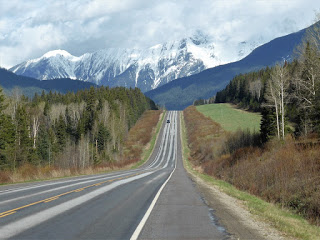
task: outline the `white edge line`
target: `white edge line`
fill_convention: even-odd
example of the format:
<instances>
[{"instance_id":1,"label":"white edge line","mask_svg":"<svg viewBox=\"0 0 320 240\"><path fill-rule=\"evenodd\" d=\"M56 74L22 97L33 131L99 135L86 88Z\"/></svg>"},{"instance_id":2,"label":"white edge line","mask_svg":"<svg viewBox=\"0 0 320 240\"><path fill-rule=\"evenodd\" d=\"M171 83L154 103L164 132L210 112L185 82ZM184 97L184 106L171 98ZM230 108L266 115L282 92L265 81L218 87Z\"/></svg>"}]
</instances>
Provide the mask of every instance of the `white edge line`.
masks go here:
<instances>
[{"instance_id":1,"label":"white edge line","mask_svg":"<svg viewBox=\"0 0 320 240\"><path fill-rule=\"evenodd\" d=\"M131 240L137 240L139 235L143 228L151 213L162 191L165 186L170 179L176 168L176 165L174 169L168 178L161 187L157 193L155 197L149 207L144 216L137 227L130 239Z\"/></svg>"},{"instance_id":2,"label":"white edge line","mask_svg":"<svg viewBox=\"0 0 320 240\"><path fill-rule=\"evenodd\" d=\"M134 232L130 239L131 240L137 240L143 228L151 213L161 193L165 186L168 182L173 174L176 168L176 161L175 163L175 167L168 178L163 184L155 196L153 200L145 214ZM177 159L176 160L177 162Z\"/></svg>"},{"instance_id":3,"label":"white edge line","mask_svg":"<svg viewBox=\"0 0 320 240\"><path fill-rule=\"evenodd\" d=\"M36 226L58 215L76 207L88 201L117 187L125 184L148 176L154 172L141 173L142 174L118 181L97 189L91 192L60 204L28 216L16 221L11 222L8 224L0 227L0 239L5 239L13 237L19 234L24 231Z\"/></svg>"}]
</instances>

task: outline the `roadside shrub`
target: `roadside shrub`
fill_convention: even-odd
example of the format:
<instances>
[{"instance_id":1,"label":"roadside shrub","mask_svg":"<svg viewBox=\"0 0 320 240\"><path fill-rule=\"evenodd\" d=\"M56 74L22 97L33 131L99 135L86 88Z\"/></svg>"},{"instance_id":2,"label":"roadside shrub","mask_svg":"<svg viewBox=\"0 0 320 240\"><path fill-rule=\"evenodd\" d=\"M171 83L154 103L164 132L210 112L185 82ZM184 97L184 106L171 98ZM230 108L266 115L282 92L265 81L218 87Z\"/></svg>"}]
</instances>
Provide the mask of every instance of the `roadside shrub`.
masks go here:
<instances>
[{"instance_id":1,"label":"roadside shrub","mask_svg":"<svg viewBox=\"0 0 320 240\"><path fill-rule=\"evenodd\" d=\"M195 108L190 107L183 111L187 130L188 143L190 150L190 159L196 167L207 174L211 175L228 182L240 189L260 197L267 201L272 202L291 209L300 214L315 224L320 225L320 151L318 142L314 138L296 140L291 137L287 137L284 142L276 140L271 140L262 147L258 134L245 131L238 131L234 134L229 134L223 133L223 130L217 130L217 124L205 118L201 113L197 112Z\"/></svg>"},{"instance_id":2,"label":"roadside shrub","mask_svg":"<svg viewBox=\"0 0 320 240\"><path fill-rule=\"evenodd\" d=\"M261 145L260 133L256 132L251 133L249 129L248 129L244 131L239 129L234 133L229 133L225 139L224 146L224 148L222 154L232 153L241 148L248 147L262 146Z\"/></svg>"}]
</instances>

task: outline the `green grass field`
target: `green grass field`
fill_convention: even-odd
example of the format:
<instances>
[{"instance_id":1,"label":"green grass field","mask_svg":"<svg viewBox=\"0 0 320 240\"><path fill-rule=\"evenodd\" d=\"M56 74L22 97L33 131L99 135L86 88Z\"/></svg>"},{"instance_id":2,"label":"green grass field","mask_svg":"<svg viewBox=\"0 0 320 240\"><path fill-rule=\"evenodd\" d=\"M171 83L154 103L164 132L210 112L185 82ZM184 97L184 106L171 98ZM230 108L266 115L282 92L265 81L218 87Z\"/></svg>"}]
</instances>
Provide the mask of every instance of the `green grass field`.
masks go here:
<instances>
[{"instance_id":1,"label":"green grass field","mask_svg":"<svg viewBox=\"0 0 320 240\"><path fill-rule=\"evenodd\" d=\"M257 113L248 112L243 110L237 109L233 107L229 104L209 104L205 105L201 105L196 107L198 111L211 118L216 122L217 122L227 131L235 132L239 129L245 130L250 128L250 131L256 131L256 132L260 131L260 127L261 115Z\"/></svg>"}]
</instances>

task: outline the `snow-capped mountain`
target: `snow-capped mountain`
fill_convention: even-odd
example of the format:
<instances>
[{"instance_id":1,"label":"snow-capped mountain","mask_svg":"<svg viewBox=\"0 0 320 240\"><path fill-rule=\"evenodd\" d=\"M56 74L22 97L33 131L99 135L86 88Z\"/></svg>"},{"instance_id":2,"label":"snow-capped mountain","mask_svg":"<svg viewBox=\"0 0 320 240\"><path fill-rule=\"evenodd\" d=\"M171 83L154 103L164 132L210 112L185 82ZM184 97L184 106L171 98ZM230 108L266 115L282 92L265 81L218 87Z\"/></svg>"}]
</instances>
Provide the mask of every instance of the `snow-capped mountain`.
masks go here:
<instances>
[{"instance_id":1,"label":"snow-capped mountain","mask_svg":"<svg viewBox=\"0 0 320 240\"><path fill-rule=\"evenodd\" d=\"M46 53L42 57L24 62L9 69L17 74L44 80L56 78L69 78L92 82L100 85L115 86L138 87L144 92L158 87L175 79L195 74L212 67L241 59L246 56L256 47L261 44L257 42L241 42L235 45L231 46L227 44L222 45L217 43L210 37L199 31L197 31L193 36L179 40L156 45L146 49L104 49L91 53L87 53L79 57L73 56L65 50L56 50Z\"/></svg>"}]
</instances>

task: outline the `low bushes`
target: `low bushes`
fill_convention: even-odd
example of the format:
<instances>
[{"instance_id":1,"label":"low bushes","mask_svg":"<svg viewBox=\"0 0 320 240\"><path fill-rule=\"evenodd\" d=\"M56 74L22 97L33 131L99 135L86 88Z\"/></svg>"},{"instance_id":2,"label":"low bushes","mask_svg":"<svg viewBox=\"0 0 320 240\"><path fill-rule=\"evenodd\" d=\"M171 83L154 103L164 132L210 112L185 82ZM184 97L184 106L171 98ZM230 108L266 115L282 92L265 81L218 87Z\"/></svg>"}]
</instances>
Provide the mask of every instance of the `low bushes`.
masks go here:
<instances>
[{"instance_id":1,"label":"low bushes","mask_svg":"<svg viewBox=\"0 0 320 240\"><path fill-rule=\"evenodd\" d=\"M259 147L260 142L257 134L253 134L248 132L238 132L234 134L227 134L220 130L218 125L209 121L205 116L198 112L193 108L189 108L184 111L184 117L188 134L188 143L190 150L190 159L199 168L206 173L228 182L240 189L260 197L270 202L277 203L284 207L292 209L305 217L315 224L320 225L320 153L319 146L313 145L303 145L299 144L293 139L287 138L285 142L273 141L268 142L265 146ZM218 131L221 134L214 134Z\"/></svg>"}]
</instances>

